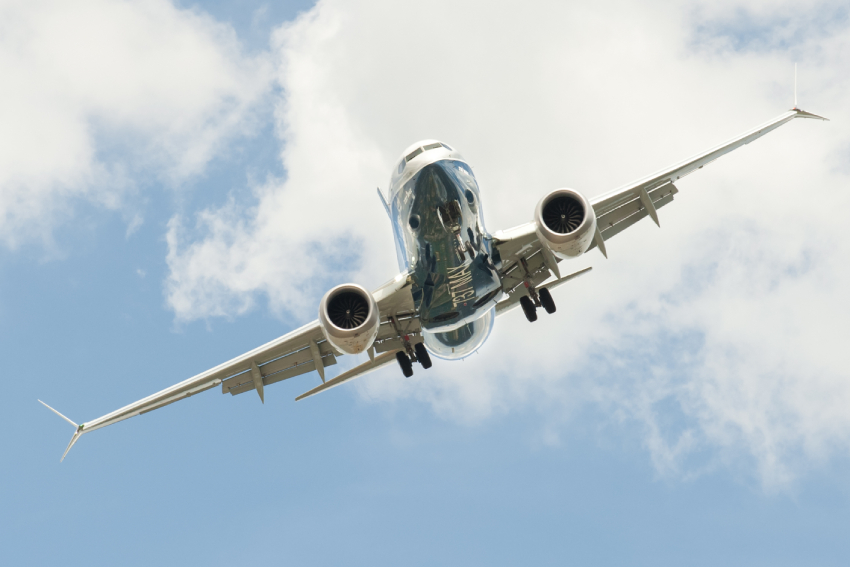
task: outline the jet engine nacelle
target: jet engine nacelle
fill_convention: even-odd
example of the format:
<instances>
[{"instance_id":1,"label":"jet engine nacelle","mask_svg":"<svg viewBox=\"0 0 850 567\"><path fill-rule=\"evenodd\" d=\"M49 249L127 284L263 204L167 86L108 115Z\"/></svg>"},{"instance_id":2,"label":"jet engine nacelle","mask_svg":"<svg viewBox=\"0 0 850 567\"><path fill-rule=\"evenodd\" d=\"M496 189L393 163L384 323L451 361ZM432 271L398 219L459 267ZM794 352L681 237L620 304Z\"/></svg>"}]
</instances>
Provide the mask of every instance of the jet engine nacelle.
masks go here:
<instances>
[{"instance_id":1,"label":"jet engine nacelle","mask_svg":"<svg viewBox=\"0 0 850 567\"><path fill-rule=\"evenodd\" d=\"M373 344L378 332L380 321L378 306L371 294L361 286L354 284L344 284L335 287L325 294L319 306L319 322L326 339L338 351L351 355L364 352Z\"/></svg>"},{"instance_id":2,"label":"jet engine nacelle","mask_svg":"<svg viewBox=\"0 0 850 567\"><path fill-rule=\"evenodd\" d=\"M552 191L539 202L535 211L536 231L539 239L554 253L563 258L576 258L585 252L592 244L596 229L596 215L590 203L581 193L572 189L564 188Z\"/></svg>"}]
</instances>

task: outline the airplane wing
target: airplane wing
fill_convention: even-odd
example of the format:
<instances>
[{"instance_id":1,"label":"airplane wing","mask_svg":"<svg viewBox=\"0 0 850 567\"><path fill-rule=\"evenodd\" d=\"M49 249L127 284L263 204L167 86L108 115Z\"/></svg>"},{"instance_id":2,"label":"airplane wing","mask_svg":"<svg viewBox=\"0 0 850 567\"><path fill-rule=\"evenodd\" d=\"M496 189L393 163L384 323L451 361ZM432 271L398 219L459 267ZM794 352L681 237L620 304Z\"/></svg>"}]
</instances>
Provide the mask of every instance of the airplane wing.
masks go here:
<instances>
[{"instance_id":1,"label":"airplane wing","mask_svg":"<svg viewBox=\"0 0 850 567\"><path fill-rule=\"evenodd\" d=\"M648 216L660 227L657 210L672 202L678 190L674 183L728 153L759 138L795 118L828 119L799 109L794 108L769 121L711 149L591 200L591 204L597 217L597 232L589 250L596 248L607 258L606 241ZM526 295L525 283L526 268L532 285L550 288L585 272L584 271L562 278L557 264L561 261L538 240L536 233L536 226L534 221L494 233L494 243L502 261L503 289L509 296L497 305L497 313L503 313L516 306L521 296ZM550 283L541 285L553 275L555 279ZM522 258L526 263L526 267L521 266Z\"/></svg>"},{"instance_id":2,"label":"airplane wing","mask_svg":"<svg viewBox=\"0 0 850 567\"><path fill-rule=\"evenodd\" d=\"M62 458L63 459L82 434L152 411L220 385L222 393L235 396L255 389L264 402L264 387L299 375L316 372L323 384L296 399L304 398L381 367L390 360L395 362L395 352L404 348L399 333L408 335L412 344L422 341L421 331L411 292L411 280L407 274L400 274L372 293L380 311L381 319L378 334L369 353L371 360L352 369L331 380L325 381L324 369L337 363L337 358L342 355L327 342L317 320L231 360L145 398L98 418L78 425L46 404L42 403L77 428L75 433Z\"/></svg>"}]
</instances>

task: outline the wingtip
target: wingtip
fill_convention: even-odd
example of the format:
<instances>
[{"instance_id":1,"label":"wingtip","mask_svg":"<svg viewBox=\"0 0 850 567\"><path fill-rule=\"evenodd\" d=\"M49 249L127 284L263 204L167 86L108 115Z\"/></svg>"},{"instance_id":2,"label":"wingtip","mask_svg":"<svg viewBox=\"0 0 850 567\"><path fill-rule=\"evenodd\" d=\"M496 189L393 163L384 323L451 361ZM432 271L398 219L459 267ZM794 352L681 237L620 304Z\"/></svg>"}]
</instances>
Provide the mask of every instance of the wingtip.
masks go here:
<instances>
[{"instance_id":1,"label":"wingtip","mask_svg":"<svg viewBox=\"0 0 850 567\"><path fill-rule=\"evenodd\" d=\"M68 422L75 427L75 431L69 444L60 459L60 463L63 462L69 451L85 431L84 428L86 424L77 424L50 406L39 399L37 401Z\"/></svg>"},{"instance_id":2,"label":"wingtip","mask_svg":"<svg viewBox=\"0 0 850 567\"><path fill-rule=\"evenodd\" d=\"M81 429L81 425L79 425L44 402L39 399L37 401L62 418L69 423L73 425L76 429Z\"/></svg>"},{"instance_id":3,"label":"wingtip","mask_svg":"<svg viewBox=\"0 0 850 567\"><path fill-rule=\"evenodd\" d=\"M64 459L67 455L73 446L81 436L83 433L83 429L78 429L74 434L70 442L65 451L60 459L60 463L64 461Z\"/></svg>"},{"instance_id":4,"label":"wingtip","mask_svg":"<svg viewBox=\"0 0 850 567\"><path fill-rule=\"evenodd\" d=\"M804 118L817 119L825 121L830 121L828 118L805 111L795 106L791 110L796 113L795 117Z\"/></svg>"}]
</instances>

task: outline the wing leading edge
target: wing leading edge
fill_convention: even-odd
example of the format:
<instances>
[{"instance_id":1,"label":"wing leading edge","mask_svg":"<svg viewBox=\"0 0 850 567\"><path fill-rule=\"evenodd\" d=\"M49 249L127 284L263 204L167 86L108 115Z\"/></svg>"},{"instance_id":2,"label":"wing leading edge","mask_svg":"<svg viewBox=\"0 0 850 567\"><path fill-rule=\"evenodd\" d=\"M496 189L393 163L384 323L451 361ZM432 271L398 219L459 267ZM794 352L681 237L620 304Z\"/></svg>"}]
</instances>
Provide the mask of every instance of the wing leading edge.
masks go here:
<instances>
[{"instance_id":1,"label":"wing leading edge","mask_svg":"<svg viewBox=\"0 0 850 567\"><path fill-rule=\"evenodd\" d=\"M400 328L409 335L413 343L422 341L419 321L414 311L410 280L407 274L399 274L396 278L374 291L373 295L381 314L381 321L377 337L370 353L370 361L343 373L333 379L325 381L324 368L335 364L340 355L326 340L317 320L220 365L103 416L79 425L43 402L39 401L75 427L75 433L61 460L83 434L152 411L220 385L223 393L236 395L255 389L263 401L263 387L305 373L317 371L323 384L296 398L299 400L379 368L389 360L395 360L395 352L400 349L396 328ZM389 321L390 316L394 319L395 327ZM376 357L374 352L383 353Z\"/></svg>"},{"instance_id":2,"label":"wing leading edge","mask_svg":"<svg viewBox=\"0 0 850 567\"><path fill-rule=\"evenodd\" d=\"M825 120L829 119L799 109L795 107L771 120L713 148L591 200L591 204L597 217L597 233L588 250L597 247L607 259L605 242L645 217L649 217L660 226L657 210L672 202L679 190L674 183L728 153L761 137L795 118L803 118ZM523 284L526 268L520 269L520 260L525 259L528 270L529 283L536 286L547 287L557 285L584 273L584 270L561 279L558 264L561 260L548 253L537 237L535 221L494 233L494 245L498 248L502 262L503 289L509 296L497 305L497 313L501 314L515 307L521 296L528 295ZM554 279L544 284L554 274Z\"/></svg>"},{"instance_id":3,"label":"wing leading edge","mask_svg":"<svg viewBox=\"0 0 850 567\"><path fill-rule=\"evenodd\" d=\"M656 210L670 202L678 191L674 183L726 154L763 136L795 118L803 118L825 120L829 119L795 108L726 142L669 167L595 198L591 202L597 217L597 226L602 237L602 246L598 237L590 247L598 246L605 256L604 242L648 215L660 226Z\"/></svg>"}]
</instances>

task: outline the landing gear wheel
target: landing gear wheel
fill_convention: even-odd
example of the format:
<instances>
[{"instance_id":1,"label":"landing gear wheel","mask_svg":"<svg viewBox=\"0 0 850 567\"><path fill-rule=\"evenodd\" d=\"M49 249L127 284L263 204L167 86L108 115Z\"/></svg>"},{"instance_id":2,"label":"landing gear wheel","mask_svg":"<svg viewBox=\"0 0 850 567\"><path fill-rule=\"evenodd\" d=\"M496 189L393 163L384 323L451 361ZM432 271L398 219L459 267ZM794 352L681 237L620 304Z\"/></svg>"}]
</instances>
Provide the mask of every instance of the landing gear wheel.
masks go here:
<instances>
[{"instance_id":1,"label":"landing gear wheel","mask_svg":"<svg viewBox=\"0 0 850 567\"><path fill-rule=\"evenodd\" d=\"M538 290L539 299L542 305L545 310L548 314L552 314L556 312L556 307L553 299L548 289L546 288L542 288Z\"/></svg>"},{"instance_id":2,"label":"landing gear wheel","mask_svg":"<svg viewBox=\"0 0 850 567\"><path fill-rule=\"evenodd\" d=\"M432 361L428 352L425 347L424 343L417 343L414 345L414 349L416 357L423 369L429 369L432 365Z\"/></svg>"},{"instance_id":3,"label":"landing gear wheel","mask_svg":"<svg viewBox=\"0 0 850 567\"><path fill-rule=\"evenodd\" d=\"M536 308L529 296L522 296L520 299L520 304L526 317L529 322L533 322L537 320Z\"/></svg>"},{"instance_id":4,"label":"landing gear wheel","mask_svg":"<svg viewBox=\"0 0 850 567\"><path fill-rule=\"evenodd\" d=\"M412 363L406 353L400 351L396 353L396 357L399 364L405 377L411 377L413 373Z\"/></svg>"}]
</instances>

